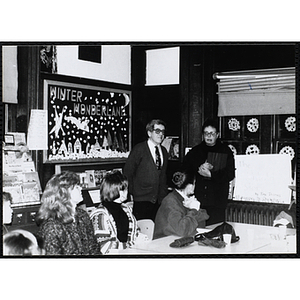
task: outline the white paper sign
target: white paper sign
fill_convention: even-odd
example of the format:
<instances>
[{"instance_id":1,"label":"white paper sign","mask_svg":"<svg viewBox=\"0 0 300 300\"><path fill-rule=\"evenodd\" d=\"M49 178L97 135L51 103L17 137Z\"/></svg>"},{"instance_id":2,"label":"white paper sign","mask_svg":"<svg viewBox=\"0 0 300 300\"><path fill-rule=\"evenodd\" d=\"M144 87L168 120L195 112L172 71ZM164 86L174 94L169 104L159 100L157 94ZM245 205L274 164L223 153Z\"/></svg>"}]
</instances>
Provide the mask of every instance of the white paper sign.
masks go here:
<instances>
[{"instance_id":1,"label":"white paper sign","mask_svg":"<svg viewBox=\"0 0 300 300\"><path fill-rule=\"evenodd\" d=\"M264 154L262 155L235 155L236 175L235 186L233 198L235 200L275 203L282 203L289 204L291 200L291 191L288 186L292 183L291 172L291 161L289 155L277 154Z\"/></svg>"},{"instance_id":2,"label":"white paper sign","mask_svg":"<svg viewBox=\"0 0 300 300\"><path fill-rule=\"evenodd\" d=\"M47 129L47 123L48 121L47 110L43 110L33 109L31 111L31 115L28 130L27 144L30 150L47 150L48 148L48 141L47 136L48 138Z\"/></svg>"}]
</instances>

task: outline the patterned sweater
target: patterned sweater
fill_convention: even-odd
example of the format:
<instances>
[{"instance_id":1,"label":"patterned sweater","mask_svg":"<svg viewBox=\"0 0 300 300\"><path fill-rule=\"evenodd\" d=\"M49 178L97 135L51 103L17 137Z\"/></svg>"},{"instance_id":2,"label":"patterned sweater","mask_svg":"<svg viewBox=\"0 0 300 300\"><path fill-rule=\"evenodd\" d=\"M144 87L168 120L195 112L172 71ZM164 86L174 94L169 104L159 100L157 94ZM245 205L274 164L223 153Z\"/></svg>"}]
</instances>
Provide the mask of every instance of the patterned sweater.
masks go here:
<instances>
[{"instance_id":1,"label":"patterned sweater","mask_svg":"<svg viewBox=\"0 0 300 300\"><path fill-rule=\"evenodd\" d=\"M137 227L137 222L132 212L131 207L124 203L120 205L125 212L127 216L129 221L129 225L127 242L123 243L120 242L117 237L117 228L116 223L113 217L106 207L100 204L98 208L91 212L90 216L93 226L95 234L97 241L100 245L100 250L102 254L109 253L111 249L124 249L133 245L136 239L138 234Z\"/></svg>"},{"instance_id":2,"label":"patterned sweater","mask_svg":"<svg viewBox=\"0 0 300 300\"><path fill-rule=\"evenodd\" d=\"M75 221L65 224L55 219L51 218L41 224L38 234L43 240L43 247L46 251L46 255L91 255L100 254L99 247L96 240L94 233L93 227L90 220L89 216L86 211L85 211L77 207L75 217Z\"/></svg>"}]
</instances>

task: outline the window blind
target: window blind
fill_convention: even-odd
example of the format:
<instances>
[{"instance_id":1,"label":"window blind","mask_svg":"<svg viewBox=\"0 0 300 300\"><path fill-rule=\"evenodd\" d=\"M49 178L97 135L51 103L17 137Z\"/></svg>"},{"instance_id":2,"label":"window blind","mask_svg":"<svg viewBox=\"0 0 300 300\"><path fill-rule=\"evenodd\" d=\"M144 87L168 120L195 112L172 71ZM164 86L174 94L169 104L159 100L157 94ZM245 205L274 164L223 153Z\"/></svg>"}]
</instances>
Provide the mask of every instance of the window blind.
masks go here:
<instances>
[{"instance_id":1,"label":"window blind","mask_svg":"<svg viewBox=\"0 0 300 300\"><path fill-rule=\"evenodd\" d=\"M220 117L225 116L279 114L295 114L295 67L291 67L287 68L266 69L217 73L213 74L213 78L217 80L219 105L218 110L218 116Z\"/></svg>"}]
</instances>

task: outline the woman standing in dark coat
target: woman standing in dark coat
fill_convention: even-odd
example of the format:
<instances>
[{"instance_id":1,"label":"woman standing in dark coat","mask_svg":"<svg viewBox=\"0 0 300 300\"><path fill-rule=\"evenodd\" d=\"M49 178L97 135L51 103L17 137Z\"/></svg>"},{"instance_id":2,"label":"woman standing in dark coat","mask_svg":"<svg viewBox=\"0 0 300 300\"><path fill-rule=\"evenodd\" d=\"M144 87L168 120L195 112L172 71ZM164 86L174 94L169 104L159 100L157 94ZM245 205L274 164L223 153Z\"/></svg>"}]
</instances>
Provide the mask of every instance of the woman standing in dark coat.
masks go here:
<instances>
[{"instance_id":1,"label":"woman standing in dark coat","mask_svg":"<svg viewBox=\"0 0 300 300\"><path fill-rule=\"evenodd\" d=\"M217 122L209 119L203 124L202 131L204 140L198 145L192 148L185 157L183 163L184 167L188 169L196 175L195 196L201 203L201 208L206 209L210 217L207 223L207 225L225 221L225 212L228 200L229 188L229 182L235 178L235 166L233 154L229 147L224 144L218 139L219 135Z\"/></svg>"}]
</instances>

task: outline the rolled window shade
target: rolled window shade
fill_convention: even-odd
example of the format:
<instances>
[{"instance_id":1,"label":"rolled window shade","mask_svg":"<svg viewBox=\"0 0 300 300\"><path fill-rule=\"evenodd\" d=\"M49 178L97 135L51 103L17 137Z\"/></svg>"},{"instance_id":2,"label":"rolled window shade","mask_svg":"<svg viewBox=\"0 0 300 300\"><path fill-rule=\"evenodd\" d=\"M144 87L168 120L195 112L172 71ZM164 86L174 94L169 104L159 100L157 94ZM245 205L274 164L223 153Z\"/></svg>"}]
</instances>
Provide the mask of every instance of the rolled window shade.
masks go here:
<instances>
[{"instance_id":1,"label":"rolled window shade","mask_svg":"<svg viewBox=\"0 0 300 300\"><path fill-rule=\"evenodd\" d=\"M247 115L280 114L295 114L295 68L283 68L281 69L272 69L256 70L232 72L214 73L213 78L219 80L218 85L218 95L219 101L218 116Z\"/></svg>"}]
</instances>

